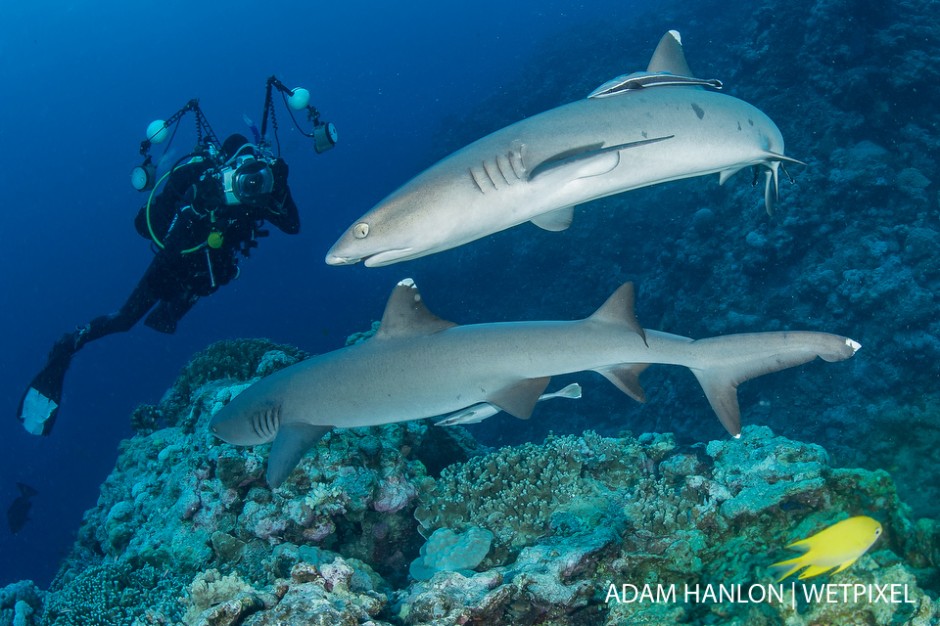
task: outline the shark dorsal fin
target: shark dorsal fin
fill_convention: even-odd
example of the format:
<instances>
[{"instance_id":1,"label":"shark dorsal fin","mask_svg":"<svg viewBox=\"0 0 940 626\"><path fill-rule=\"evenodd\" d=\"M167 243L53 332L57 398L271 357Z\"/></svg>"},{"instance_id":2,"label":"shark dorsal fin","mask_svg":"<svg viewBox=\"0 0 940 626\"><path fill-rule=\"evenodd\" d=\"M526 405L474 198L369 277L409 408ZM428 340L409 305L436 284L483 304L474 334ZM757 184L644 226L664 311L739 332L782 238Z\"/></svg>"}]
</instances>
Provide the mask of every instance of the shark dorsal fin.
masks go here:
<instances>
[{"instance_id":1,"label":"shark dorsal fin","mask_svg":"<svg viewBox=\"0 0 940 626\"><path fill-rule=\"evenodd\" d=\"M644 329L640 325L635 315L635 293L633 283L627 282L622 285L592 315L587 319L592 320L618 324L625 324L642 338L644 343L648 345Z\"/></svg>"},{"instance_id":2,"label":"shark dorsal fin","mask_svg":"<svg viewBox=\"0 0 940 626\"><path fill-rule=\"evenodd\" d=\"M675 30L670 30L662 37L653 54L646 71L652 73L659 73L666 72L680 76L694 77L686 60L683 50L680 33Z\"/></svg>"},{"instance_id":3,"label":"shark dorsal fin","mask_svg":"<svg viewBox=\"0 0 940 626\"><path fill-rule=\"evenodd\" d=\"M387 303L379 329L375 335L375 339L382 339L421 336L428 335L456 326L455 323L441 319L428 310L413 280L408 278L399 282L394 289Z\"/></svg>"}]
</instances>

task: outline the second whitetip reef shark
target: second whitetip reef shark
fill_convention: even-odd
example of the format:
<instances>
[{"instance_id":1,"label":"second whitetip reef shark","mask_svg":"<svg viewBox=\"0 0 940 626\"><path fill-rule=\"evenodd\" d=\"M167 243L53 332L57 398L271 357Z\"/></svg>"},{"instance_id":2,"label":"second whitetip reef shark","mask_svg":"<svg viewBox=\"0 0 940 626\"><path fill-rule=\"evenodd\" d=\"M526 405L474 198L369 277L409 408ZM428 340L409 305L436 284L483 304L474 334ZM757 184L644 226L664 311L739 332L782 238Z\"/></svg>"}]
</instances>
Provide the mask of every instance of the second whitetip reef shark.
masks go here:
<instances>
[{"instance_id":1,"label":"second whitetip reef shark","mask_svg":"<svg viewBox=\"0 0 940 626\"><path fill-rule=\"evenodd\" d=\"M481 138L435 164L392 193L350 226L327 253L326 262L334 266L362 262L367 266L382 266L450 249L528 221L550 232L564 230L571 224L575 205L626 191L665 182L717 173L721 182L744 168L757 165L765 171L765 204L771 212L778 192L778 170L782 161L800 162L784 155L784 141L775 123L760 110L741 100L714 90L721 87L720 80L695 78L686 62L678 31L669 31L659 42L646 71L620 76L602 85L587 97L528 118Z\"/></svg>"},{"instance_id":2,"label":"second whitetip reef shark","mask_svg":"<svg viewBox=\"0 0 940 626\"><path fill-rule=\"evenodd\" d=\"M849 359L861 346L854 340L832 334L802 330L729 335L697 340L641 327L635 318L633 283L625 283L589 318L572 321L537 321L460 325L439 318L429 311L412 279L404 279L393 289L376 335L366 341L308 359L277 372L248 387L212 417L209 429L223 441L240 446L272 443L265 479L273 489L283 483L303 456L332 428L376 426L460 412L475 407L485 412L489 404L520 419L528 419L553 376L584 371L598 372L631 397L643 401L645 397L637 376L652 363L687 366L697 378L720 421L732 436L740 435L740 415L736 391L738 384L755 377L808 362L818 357L830 362Z\"/></svg>"}]
</instances>

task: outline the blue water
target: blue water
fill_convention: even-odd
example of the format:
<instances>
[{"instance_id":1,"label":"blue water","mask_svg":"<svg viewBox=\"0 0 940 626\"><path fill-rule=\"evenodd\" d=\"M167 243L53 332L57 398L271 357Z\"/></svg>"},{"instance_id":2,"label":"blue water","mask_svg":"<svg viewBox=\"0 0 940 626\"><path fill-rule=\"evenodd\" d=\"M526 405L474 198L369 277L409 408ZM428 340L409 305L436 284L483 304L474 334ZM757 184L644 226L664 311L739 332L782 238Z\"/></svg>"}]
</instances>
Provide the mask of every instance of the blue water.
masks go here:
<instances>
[{"instance_id":1,"label":"blue water","mask_svg":"<svg viewBox=\"0 0 940 626\"><path fill-rule=\"evenodd\" d=\"M338 347L349 333L366 328L379 315L390 286L405 275L416 275L429 299L434 291L456 311L461 298L446 264L453 254L392 268L328 267L322 262L326 250L352 220L413 174L458 146L437 143L443 126L510 87L541 43L580 24L627 21L643 7L619 0L584 3L542 0L509 6L501 0L481 0L474 3L276 2L266 9L254 2L104 2L5 3L0 10L0 128L3 234L0 249L0 327L5 331L0 364L0 498L4 510L16 495L17 480L38 489L26 528L14 536L0 529L0 585L28 577L45 587L71 544L83 511L95 503L100 485L113 466L119 440L131 434L128 415L140 403L157 401L192 354L219 338L262 336L317 352ZM58 422L51 438L30 437L15 419L16 404L56 337L121 305L152 257L148 244L135 233L132 221L143 197L129 186L129 170L139 162L137 147L150 120L167 117L196 96L218 135L245 131L242 114L260 121L264 80L274 73L291 86L306 86L325 119L337 124L341 144L331 152L317 156L310 143L292 131L283 107L278 110L284 154L291 166L290 184L302 215L302 234L292 238L276 232L242 266L242 278L196 306L172 337L142 327L89 344L73 361ZM188 144L182 138L174 145L181 155ZM487 291L479 280L473 300ZM662 34L651 33L646 49Z\"/></svg>"}]
</instances>

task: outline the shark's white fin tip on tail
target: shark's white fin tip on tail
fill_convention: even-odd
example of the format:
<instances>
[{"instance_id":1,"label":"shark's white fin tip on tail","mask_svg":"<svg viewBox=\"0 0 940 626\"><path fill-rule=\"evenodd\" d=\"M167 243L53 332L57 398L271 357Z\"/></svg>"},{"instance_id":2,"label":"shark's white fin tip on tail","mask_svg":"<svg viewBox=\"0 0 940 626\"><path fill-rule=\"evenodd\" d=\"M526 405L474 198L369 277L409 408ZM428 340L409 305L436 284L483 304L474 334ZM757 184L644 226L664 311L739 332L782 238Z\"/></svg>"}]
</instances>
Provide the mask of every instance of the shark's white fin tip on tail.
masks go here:
<instances>
[{"instance_id":1,"label":"shark's white fin tip on tail","mask_svg":"<svg viewBox=\"0 0 940 626\"><path fill-rule=\"evenodd\" d=\"M740 439L741 437L741 433L739 433L732 436L734 437L732 438L736 439Z\"/></svg>"}]
</instances>

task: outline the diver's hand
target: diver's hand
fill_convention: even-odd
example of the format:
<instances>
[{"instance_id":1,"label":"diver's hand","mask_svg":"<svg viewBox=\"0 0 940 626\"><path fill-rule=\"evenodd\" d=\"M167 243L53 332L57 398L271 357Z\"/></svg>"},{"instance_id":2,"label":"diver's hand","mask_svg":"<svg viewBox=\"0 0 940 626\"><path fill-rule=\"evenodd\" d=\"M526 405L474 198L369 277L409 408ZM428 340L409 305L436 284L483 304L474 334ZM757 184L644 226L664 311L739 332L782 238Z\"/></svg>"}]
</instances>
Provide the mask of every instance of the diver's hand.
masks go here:
<instances>
[{"instance_id":1,"label":"diver's hand","mask_svg":"<svg viewBox=\"0 0 940 626\"><path fill-rule=\"evenodd\" d=\"M281 158L277 158L271 165L272 172L274 180L274 189L279 191L285 189L287 182L289 168L287 163Z\"/></svg>"}]
</instances>

